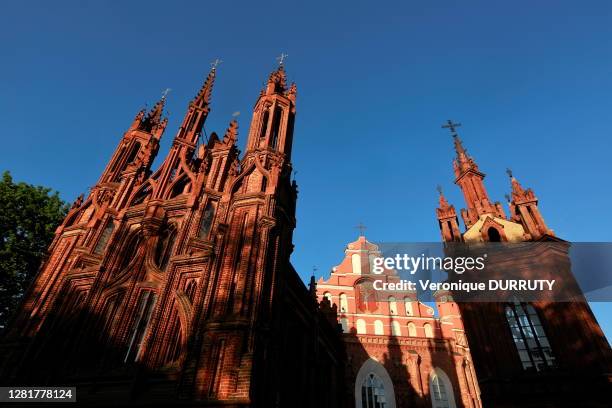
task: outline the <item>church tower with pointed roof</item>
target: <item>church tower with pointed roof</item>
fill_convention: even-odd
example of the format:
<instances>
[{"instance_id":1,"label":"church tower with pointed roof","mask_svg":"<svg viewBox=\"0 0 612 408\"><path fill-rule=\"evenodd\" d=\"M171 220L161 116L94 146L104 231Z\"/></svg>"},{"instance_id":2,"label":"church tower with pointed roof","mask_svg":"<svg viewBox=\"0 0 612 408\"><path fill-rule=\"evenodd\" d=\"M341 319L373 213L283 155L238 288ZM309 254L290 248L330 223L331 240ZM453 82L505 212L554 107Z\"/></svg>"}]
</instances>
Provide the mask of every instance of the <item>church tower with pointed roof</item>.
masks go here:
<instances>
[{"instance_id":1,"label":"church tower with pointed roof","mask_svg":"<svg viewBox=\"0 0 612 408\"><path fill-rule=\"evenodd\" d=\"M610 392L612 365L612 354L608 343L572 273L569 252L571 244L557 237L547 225L539 209L535 193L530 189L524 189L509 169L511 194L508 198L509 216L505 214L501 204L490 200L484 182L485 176L464 147L455 129L460 125L449 120L443 127L451 129L456 157L453 162L454 182L462 191L466 207L461 213L464 229L460 230L459 221L453 206L448 203L441 192L436 214L443 242L450 255L464 254L471 247L487 248L489 257L485 269L481 273L487 279L554 279L565 295L564 301L554 301L541 295L533 299L506 298L488 302L464 301L458 303L480 386L484 406L506 407L523 406L527 407L554 406L601 406L597 404ZM470 277L448 274L451 281Z\"/></svg>"}]
</instances>

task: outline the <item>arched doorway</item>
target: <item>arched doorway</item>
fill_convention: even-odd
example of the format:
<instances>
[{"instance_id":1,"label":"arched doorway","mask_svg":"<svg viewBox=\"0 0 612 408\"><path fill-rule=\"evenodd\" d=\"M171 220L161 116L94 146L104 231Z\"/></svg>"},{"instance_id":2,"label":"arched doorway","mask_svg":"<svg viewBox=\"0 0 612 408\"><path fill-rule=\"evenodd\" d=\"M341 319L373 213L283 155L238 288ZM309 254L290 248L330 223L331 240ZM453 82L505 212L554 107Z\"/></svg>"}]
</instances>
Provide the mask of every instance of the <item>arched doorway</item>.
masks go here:
<instances>
[{"instance_id":1,"label":"arched doorway","mask_svg":"<svg viewBox=\"0 0 612 408\"><path fill-rule=\"evenodd\" d=\"M367 359L361 367L357 375L355 383L355 394L356 408L396 408L393 384L387 370L379 363L372 359Z\"/></svg>"}]
</instances>

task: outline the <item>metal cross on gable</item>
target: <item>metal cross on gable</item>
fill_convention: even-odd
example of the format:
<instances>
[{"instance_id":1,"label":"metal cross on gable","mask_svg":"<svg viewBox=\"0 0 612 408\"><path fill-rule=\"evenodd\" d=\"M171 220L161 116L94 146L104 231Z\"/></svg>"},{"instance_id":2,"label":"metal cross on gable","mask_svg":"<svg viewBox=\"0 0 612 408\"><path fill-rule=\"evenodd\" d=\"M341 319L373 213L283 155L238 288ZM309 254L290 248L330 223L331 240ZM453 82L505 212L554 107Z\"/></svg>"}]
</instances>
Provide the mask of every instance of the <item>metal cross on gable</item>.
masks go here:
<instances>
[{"instance_id":1,"label":"metal cross on gable","mask_svg":"<svg viewBox=\"0 0 612 408\"><path fill-rule=\"evenodd\" d=\"M364 236L364 233L367 228L367 227L360 222L355 228L357 228L360 232L360 236Z\"/></svg>"},{"instance_id":2,"label":"metal cross on gable","mask_svg":"<svg viewBox=\"0 0 612 408\"><path fill-rule=\"evenodd\" d=\"M453 136L457 136L456 128L461 126L461 123L455 123L451 121L453 120L447 120L447 123L444 125L442 125L442 128L448 128Z\"/></svg>"},{"instance_id":3,"label":"metal cross on gable","mask_svg":"<svg viewBox=\"0 0 612 408\"><path fill-rule=\"evenodd\" d=\"M283 65L284 61L289 55L287 54L281 53L279 57L276 58L279 63L279 65Z\"/></svg>"}]
</instances>

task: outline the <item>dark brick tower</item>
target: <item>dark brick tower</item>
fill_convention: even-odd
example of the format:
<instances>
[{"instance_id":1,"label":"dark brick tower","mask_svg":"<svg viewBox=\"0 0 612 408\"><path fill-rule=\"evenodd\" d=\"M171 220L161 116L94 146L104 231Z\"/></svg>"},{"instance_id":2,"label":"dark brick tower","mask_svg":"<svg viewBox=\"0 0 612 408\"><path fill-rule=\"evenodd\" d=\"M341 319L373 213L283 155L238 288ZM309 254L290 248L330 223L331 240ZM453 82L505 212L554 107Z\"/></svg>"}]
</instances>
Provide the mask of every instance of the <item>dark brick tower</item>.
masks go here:
<instances>
[{"instance_id":1,"label":"dark brick tower","mask_svg":"<svg viewBox=\"0 0 612 408\"><path fill-rule=\"evenodd\" d=\"M455 182L462 190L467 208L460 211L466 229L461 233L455 208L447 202L441 191L437 216L443 240L447 248L486 247L488 251L486 278L502 279L513 275L535 279L555 278L565 296L562 303L542 296L530 300L516 299L502 299L508 301L470 302L462 300L459 304L481 391L483 406L506 407L603 407L609 404L612 365L610 347L571 271L570 259L568 254L570 243L557 238L547 226L538 208L538 200L532 190L523 188L509 170L512 193L509 200L510 217L506 216L500 203L491 203L483 182L485 176L465 150L455 130L460 125L449 122L445 127L450 128L454 140L456 155L454 162Z\"/></svg>"},{"instance_id":2,"label":"dark brick tower","mask_svg":"<svg viewBox=\"0 0 612 408\"><path fill-rule=\"evenodd\" d=\"M271 74L256 103L245 154L239 159L236 121L232 121L222 138L213 133L205 144L199 143L209 110L216 71L213 67L197 96L192 100L165 160L154 173L150 168L168 120L162 119L165 97L149 112L140 111L123 137L102 176L86 198L77 199L50 246L50 257L41 269L2 344L1 372L4 384L73 384L79 387L79 401L103 404L133 401L167 404L178 401L206 406L337 406L342 354L336 326L320 311L314 295L308 291L289 262L295 225L296 184L290 181L296 94L296 85L287 86L283 64ZM312 393L312 388L325 385L327 393ZM325 366L325 376L318 373Z\"/></svg>"}]
</instances>

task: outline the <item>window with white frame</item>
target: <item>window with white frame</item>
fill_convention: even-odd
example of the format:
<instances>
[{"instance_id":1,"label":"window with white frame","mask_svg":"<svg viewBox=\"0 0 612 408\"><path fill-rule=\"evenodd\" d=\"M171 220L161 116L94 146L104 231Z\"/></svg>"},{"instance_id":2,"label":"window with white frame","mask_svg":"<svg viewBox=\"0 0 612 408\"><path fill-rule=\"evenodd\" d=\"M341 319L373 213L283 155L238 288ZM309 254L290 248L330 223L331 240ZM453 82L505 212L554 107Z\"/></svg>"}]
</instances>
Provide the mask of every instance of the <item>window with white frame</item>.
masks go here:
<instances>
[{"instance_id":1,"label":"window with white frame","mask_svg":"<svg viewBox=\"0 0 612 408\"><path fill-rule=\"evenodd\" d=\"M362 408L387 408L387 403L383 383L379 377L375 373L370 373L363 382L361 389L361 396Z\"/></svg>"}]
</instances>

